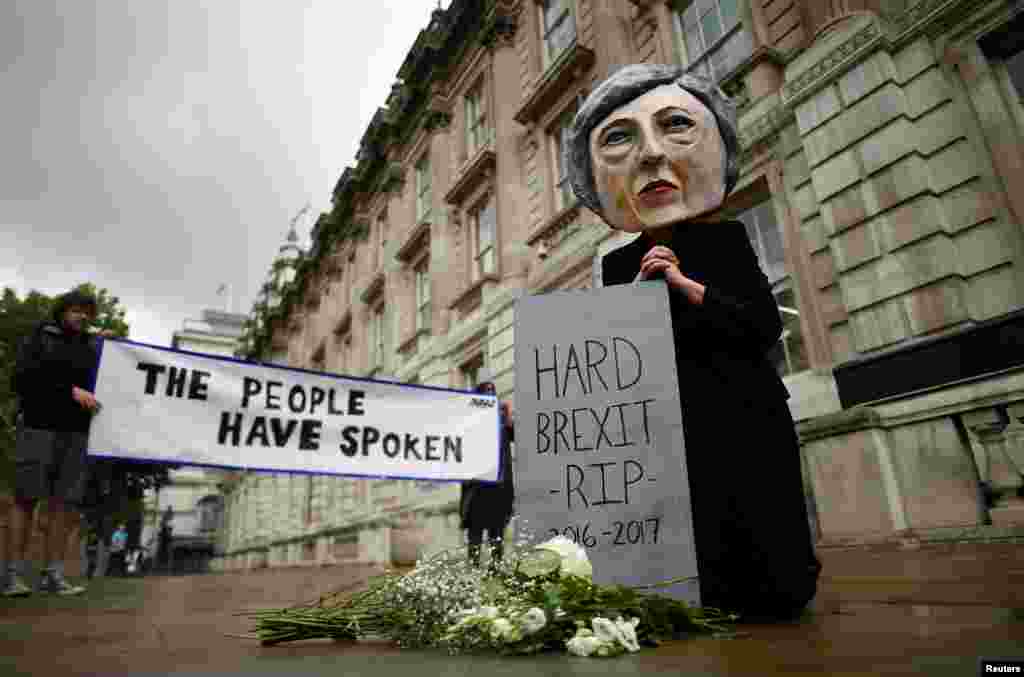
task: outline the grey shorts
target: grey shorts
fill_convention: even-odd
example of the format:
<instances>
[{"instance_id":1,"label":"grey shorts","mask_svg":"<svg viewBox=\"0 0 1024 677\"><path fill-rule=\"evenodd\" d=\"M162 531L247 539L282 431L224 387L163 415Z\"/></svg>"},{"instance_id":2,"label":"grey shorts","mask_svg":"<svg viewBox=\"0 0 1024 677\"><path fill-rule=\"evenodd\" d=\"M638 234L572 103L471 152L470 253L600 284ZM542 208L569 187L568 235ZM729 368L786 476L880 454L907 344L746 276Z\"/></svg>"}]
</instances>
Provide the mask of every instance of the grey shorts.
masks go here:
<instances>
[{"instance_id":1,"label":"grey shorts","mask_svg":"<svg viewBox=\"0 0 1024 677\"><path fill-rule=\"evenodd\" d=\"M80 503L84 495L87 478L87 449L88 433L74 432L62 432L19 427L14 455L15 467L15 494L18 499L33 500L55 497L74 504Z\"/></svg>"}]
</instances>

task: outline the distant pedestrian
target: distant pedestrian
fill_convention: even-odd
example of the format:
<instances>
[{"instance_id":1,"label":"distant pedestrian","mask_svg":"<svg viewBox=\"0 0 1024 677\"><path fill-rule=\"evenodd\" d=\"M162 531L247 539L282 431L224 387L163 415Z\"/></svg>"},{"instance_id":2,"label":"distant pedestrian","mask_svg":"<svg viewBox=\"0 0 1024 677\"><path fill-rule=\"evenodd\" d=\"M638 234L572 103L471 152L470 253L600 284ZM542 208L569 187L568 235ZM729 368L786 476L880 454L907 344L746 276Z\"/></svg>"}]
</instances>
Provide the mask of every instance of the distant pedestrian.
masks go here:
<instances>
[{"instance_id":1,"label":"distant pedestrian","mask_svg":"<svg viewBox=\"0 0 1024 677\"><path fill-rule=\"evenodd\" d=\"M86 575L89 580L93 578L98 565L99 547L100 543L96 532L90 532L86 542L86 550L87 568Z\"/></svg>"},{"instance_id":2,"label":"distant pedestrian","mask_svg":"<svg viewBox=\"0 0 1024 677\"><path fill-rule=\"evenodd\" d=\"M107 571L108 575L118 575L123 576L127 574L126 568L128 552L127 547L128 534L126 524L121 523L111 537L109 565Z\"/></svg>"},{"instance_id":3,"label":"distant pedestrian","mask_svg":"<svg viewBox=\"0 0 1024 677\"><path fill-rule=\"evenodd\" d=\"M469 561L475 566L479 566L483 533L487 532L491 553L491 567L503 558L503 535L512 517L514 502L514 483L510 443L514 440L514 423L508 402L500 402L501 431L499 476L496 484L473 481L464 482L461 487L460 506L461 527L467 530ZM496 393L495 386L489 375L484 375L475 392L492 395Z\"/></svg>"},{"instance_id":4,"label":"distant pedestrian","mask_svg":"<svg viewBox=\"0 0 1024 677\"><path fill-rule=\"evenodd\" d=\"M82 501L87 472L86 459L87 437L91 418L101 408L90 389L98 357L96 338L86 331L97 312L96 299L84 293L74 290L58 298L51 320L40 323L21 345L17 356L14 385L20 402L15 451L15 499L8 518L7 540L8 568L0 595L5 597L26 596L33 591L21 578L27 574L27 553L30 535L35 529L35 507L39 501L46 500L48 516L44 544L45 567L41 573L39 591L64 595L81 594L86 588L70 584L64 577L64 555L73 545L70 541L77 531L69 522L75 506Z\"/></svg>"}]
</instances>

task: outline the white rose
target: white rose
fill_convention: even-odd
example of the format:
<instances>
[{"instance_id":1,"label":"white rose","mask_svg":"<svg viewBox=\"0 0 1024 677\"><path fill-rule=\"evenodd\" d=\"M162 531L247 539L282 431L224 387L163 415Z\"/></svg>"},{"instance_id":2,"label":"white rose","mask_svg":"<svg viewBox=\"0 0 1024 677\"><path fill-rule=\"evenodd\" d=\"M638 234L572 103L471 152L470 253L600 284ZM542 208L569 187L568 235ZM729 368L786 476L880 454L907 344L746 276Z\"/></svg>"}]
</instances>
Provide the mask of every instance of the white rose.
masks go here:
<instances>
[{"instance_id":1,"label":"white rose","mask_svg":"<svg viewBox=\"0 0 1024 677\"><path fill-rule=\"evenodd\" d=\"M512 636L515 631L508 619L496 619L490 626L490 635L503 641L508 641Z\"/></svg>"},{"instance_id":2,"label":"white rose","mask_svg":"<svg viewBox=\"0 0 1024 677\"><path fill-rule=\"evenodd\" d=\"M622 638L621 633L614 623L606 618L596 617L592 619L592 626L596 637L604 643L613 644L618 644Z\"/></svg>"},{"instance_id":3,"label":"white rose","mask_svg":"<svg viewBox=\"0 0 1024 677\"><path fill-rule=\"evenodd\" d=\"M583 636L577 635L568 641L566 645L569 652L577 656L588 657L595 653L601 644L598 638L591 636Z\"/></svg>"},{"instance_id":4,"label":"white rose","mask_svg":"<svg viewBox=\"0 0 1024 677\"><path fill-rule=\"evenodd\" d=\"M536 546L535 550L552 552L558 555L561 561L560 575L574 575L590 580L593 572L591 564L584 549L569 539L563 536L558 536Z\"/></svg>"},{"instance_id":5,"label":"white rose","mask_svg":"<svg viewBox=\"0 0 1024 677\"><path fill-rule=\"evenodd\" d=\"M535 633L542 629L546 624L546 617L542 609L535 607L528 610L520 619L523 631L527 636Z\"/></svg>"},{"instance_id":6,"label":"white rose","mask_svg":"<svg viewBox=\"0 0 1024 677\"><path fill-rule=\"evenodd\" d=\"M629 652L636 652L640 649L635 631L640 619L634 618L629 621L625 621L621 617L616 621L615 625L621 635L620 642Z\"/></svg>"}]
</instances>

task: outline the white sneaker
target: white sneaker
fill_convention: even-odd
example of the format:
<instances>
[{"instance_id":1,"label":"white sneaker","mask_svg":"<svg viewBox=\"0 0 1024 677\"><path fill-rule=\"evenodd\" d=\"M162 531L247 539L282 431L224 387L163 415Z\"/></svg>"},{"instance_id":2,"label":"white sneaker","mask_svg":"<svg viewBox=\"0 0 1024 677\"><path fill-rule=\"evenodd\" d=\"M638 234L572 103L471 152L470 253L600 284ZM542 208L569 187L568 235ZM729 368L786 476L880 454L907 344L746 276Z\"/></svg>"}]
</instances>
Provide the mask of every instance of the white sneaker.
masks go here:
<instances>
[{"instance_id":1,"label":"white sneaker","mask_svg":"<svg viewBox=\"0 0 1024 677\"><path fill-rule=\"evenodd\" d=\"M62 575L51 572L44 572L39 585L39 592L55 594L61 596L72 596L81 594L87 591L85 587L70 584Z\"/></svg>"},{"instance_id":2,"label":"white sneaker","mask_svg":"<svg viewBox=\"0 0 1024 677\"><path fill-rule=\"evenodd\" d=\"M0 592L0 596L7 598L22 597L26 597L32 595L32 590L19 576L12 574L8 578L3 588Z\"/></svg>"}]
</instances>

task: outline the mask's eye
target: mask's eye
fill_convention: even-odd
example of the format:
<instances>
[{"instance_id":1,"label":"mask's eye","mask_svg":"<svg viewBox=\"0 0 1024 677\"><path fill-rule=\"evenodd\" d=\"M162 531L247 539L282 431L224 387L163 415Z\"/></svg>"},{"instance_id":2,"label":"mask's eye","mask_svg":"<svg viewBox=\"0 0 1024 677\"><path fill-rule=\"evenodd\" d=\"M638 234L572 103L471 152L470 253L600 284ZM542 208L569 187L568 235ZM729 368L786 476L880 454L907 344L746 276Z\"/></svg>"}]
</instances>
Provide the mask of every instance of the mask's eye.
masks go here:
<instances>
[{"instance_id":1,"label":"mask's eye","mask_svg":"<svg viewBox=\"0 0 1024 677\"><path fill-rule=\"evenodd\" d=\"M666 115L662 120L662 124L665 129L670 132L675 132L686 131L694 126L694 122L690 117L680 112Z\"/></svg>"},{"instance_id":2,"label":"mask's eye","mask_svg":"<svg viewBox=\"0 0 1024 677\"><path fill-rule=\"evenodd\" d=\"M629 141L631 137L630 133L627 130L620 127L613 127L605 132L602 137L602 145L606 146L619 145Z\"/></svg>"}]
</instances>

